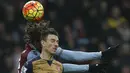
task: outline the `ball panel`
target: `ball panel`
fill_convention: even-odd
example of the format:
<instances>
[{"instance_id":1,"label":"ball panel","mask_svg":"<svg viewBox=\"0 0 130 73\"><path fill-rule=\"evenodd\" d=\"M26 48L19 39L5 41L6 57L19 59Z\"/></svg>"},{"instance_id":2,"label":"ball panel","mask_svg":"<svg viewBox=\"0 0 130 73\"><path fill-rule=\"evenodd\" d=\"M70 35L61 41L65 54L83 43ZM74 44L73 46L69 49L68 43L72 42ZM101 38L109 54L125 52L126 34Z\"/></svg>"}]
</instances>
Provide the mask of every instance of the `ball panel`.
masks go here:
<instances>
[{"instance_id":1,"label":"ball panel","mask_svg":"<svg viewBox=\"0 0 130 73\"><path fill-rule=\"evenodd\" d=\"M27 8L34 5L33 4L32 2L28 2L23 6Z\"/></svg>"},{"instance_id":2,"label":"ball panel","mask_svg":"<svg viewBox=\"0 0 130 73\"><path fill-rule=\"evenodd\" d=\"M43 7L39 6L38 9L39 10L43 10Z\"/></svg>"},{"instance_id":3,"label":"ball panel","mask_svg":"<svg viewBox=\"0 0 130 73\"><path fill-rule=\"evenodd\" d=\"M27 9L25 8L23 8L23 12L22 12L25 17L28 13Z\"/></svg>"},{"instance_id":4,"label":"ball panel","mask_svg":"<svg viewBox=\"0 0 130 73\"><path fill-rule=\"evenodd\" d=\"M33 14L29 14L26 16L30 17L34 17Z\"/></svg>"},{"instance_id":5,"label":"ball panel","mask_svg":"<svg viewBox=\"0 0 130 73\"><path fill-rule=\"evenodd\" d=\"M33 11L33 15L36 16L37 12L35 11L34 13Z\"/></svg>"},{"instance_id":6,"label":"ball panel","mask_svg":"<svg viewBox=\"0 0 130 73\"><path fill-rule=\"evenodd\" d=\"M36 3L35 2L34 6L37 10L38 8L38 7Z\"/></svg>"},{"instance_id":7,"label":"ball panel","mask_svg":"<svg viewBox=\"0 0 130 73\"><path fill-rule=\"evenodd\" d=\"M32 9L35 11L37 11L37 8L36 10L35 5Z\"/></svg>"},{"instance_id":8,"label":"ball panel","mask_svg":"<svg viewBox=\"0 0 130 73\"><path fill-rule=\"evenodd\" d=\"M44 12L42 11L38 11L39 15L39 17L42 17Z\"/></svg>"},{"instance_id":9,"label":"ball panel","mask_svg":"<svg viewBox=\"0 0 130 73\"><path fill-rule=\"evenodd\" d=\"M31 8L29 11L29 13L31 13L35 12L35 10L34 12Z\"/></svg>"}]
</instances>

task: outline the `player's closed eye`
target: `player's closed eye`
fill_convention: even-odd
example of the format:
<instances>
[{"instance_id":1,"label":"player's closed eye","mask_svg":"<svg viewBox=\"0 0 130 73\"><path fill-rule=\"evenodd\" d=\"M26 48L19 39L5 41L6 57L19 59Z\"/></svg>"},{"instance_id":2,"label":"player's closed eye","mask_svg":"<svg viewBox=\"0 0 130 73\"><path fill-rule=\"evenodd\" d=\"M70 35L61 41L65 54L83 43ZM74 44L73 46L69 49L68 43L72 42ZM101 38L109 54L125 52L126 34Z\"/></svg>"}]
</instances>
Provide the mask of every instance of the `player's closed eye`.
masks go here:
<instances>
[{"instance_id":1,"label":"player's closed eye","mask_svg":"<svg viewBox=\"0 0 130 73\"><path fill-rule=\"evenodd\" d=\"M52 44L53 43L55 42L59 43L59 40L51 39Z\"/></svg>"},{"instance_id":2,"label":"player's closed eye","mask_svg":"<svg viewBox=\"0 0 130 73\"><path fill-rule=\"evenodd\" d=\"M51 39L51 41L53 44L56 40L55 39Z\"/></svg>"}]
</instances>

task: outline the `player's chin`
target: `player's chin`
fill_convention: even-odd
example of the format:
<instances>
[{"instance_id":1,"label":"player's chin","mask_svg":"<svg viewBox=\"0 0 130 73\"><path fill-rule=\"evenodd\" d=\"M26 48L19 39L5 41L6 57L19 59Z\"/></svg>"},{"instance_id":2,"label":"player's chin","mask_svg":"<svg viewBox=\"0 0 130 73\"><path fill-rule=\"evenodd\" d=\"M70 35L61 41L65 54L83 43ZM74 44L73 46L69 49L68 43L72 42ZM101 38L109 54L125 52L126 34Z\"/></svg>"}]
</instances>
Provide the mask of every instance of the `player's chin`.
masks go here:
<instances>
[{"instance_id":1,"label":"player's chin","mask_svg":"<svg viewBox=\"0 0 130 73\"><path fill-rule=\"evenodd\" d=\"M56 51L52 51L51 54L54 55L56 54Z\"/></svg>"},{"instance_id":2,"label":"player's chin","mask_svg":"<svg viewBox=\"0 0 130 73\"><path fill-rule=\"evenodd\" d=\"M54 47L51 51L52 54L56 54L56 49Z\"/></svg>"}]
</instances>

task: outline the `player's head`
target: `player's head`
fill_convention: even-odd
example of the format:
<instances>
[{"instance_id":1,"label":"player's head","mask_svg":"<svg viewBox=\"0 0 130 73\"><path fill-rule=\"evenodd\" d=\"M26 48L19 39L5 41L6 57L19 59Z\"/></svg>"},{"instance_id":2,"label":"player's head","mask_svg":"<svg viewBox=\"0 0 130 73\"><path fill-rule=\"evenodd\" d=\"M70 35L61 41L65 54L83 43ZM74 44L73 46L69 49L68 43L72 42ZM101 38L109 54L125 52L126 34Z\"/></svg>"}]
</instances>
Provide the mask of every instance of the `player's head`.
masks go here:
<instances>
[{"instance_id":1,"label":"player's head","mask_svg":"<svg viewBox=\"0 0 130 73\"><path fill-rule=\"evenodd\" d=\"M41 33L48 28L48 27L50 23L49 21L43 20L39 22L28 22L26 26L25 27L25 32L24 39L26 43L30 43L37 48L38 51L41 51Z\"/></svg>"},{"instance_id":2,"label":"player's head","mask_svg":"<svg viewBox=\"0 0 130 73\"><path fill-rule=\"evenodd\" d=\"M41 40L42 50L50 54L55 54L56 50L59 45L58 42L59 44L59 40L57 31L53 28L48 28L42 32L41 35Z\"/></svg>"}]
</instances>

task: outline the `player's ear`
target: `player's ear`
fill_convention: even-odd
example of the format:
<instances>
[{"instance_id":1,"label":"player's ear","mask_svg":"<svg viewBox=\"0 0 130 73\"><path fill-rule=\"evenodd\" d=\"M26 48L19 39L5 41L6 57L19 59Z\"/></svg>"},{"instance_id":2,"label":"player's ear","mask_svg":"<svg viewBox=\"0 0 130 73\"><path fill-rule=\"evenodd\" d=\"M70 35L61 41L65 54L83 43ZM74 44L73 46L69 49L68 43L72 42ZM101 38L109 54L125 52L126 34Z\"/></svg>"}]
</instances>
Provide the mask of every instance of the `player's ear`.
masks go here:
<instances>
[{"instance_id":1,"label":"player's ear","mask_svg":"<svg viewBox=\"0 0 130 73\"><path fill-rule=\"evenodd\" d=\"M45 44L43 40L41 40L41 45L44 46L44 44Z\"/></svg>"}]
</instances>

